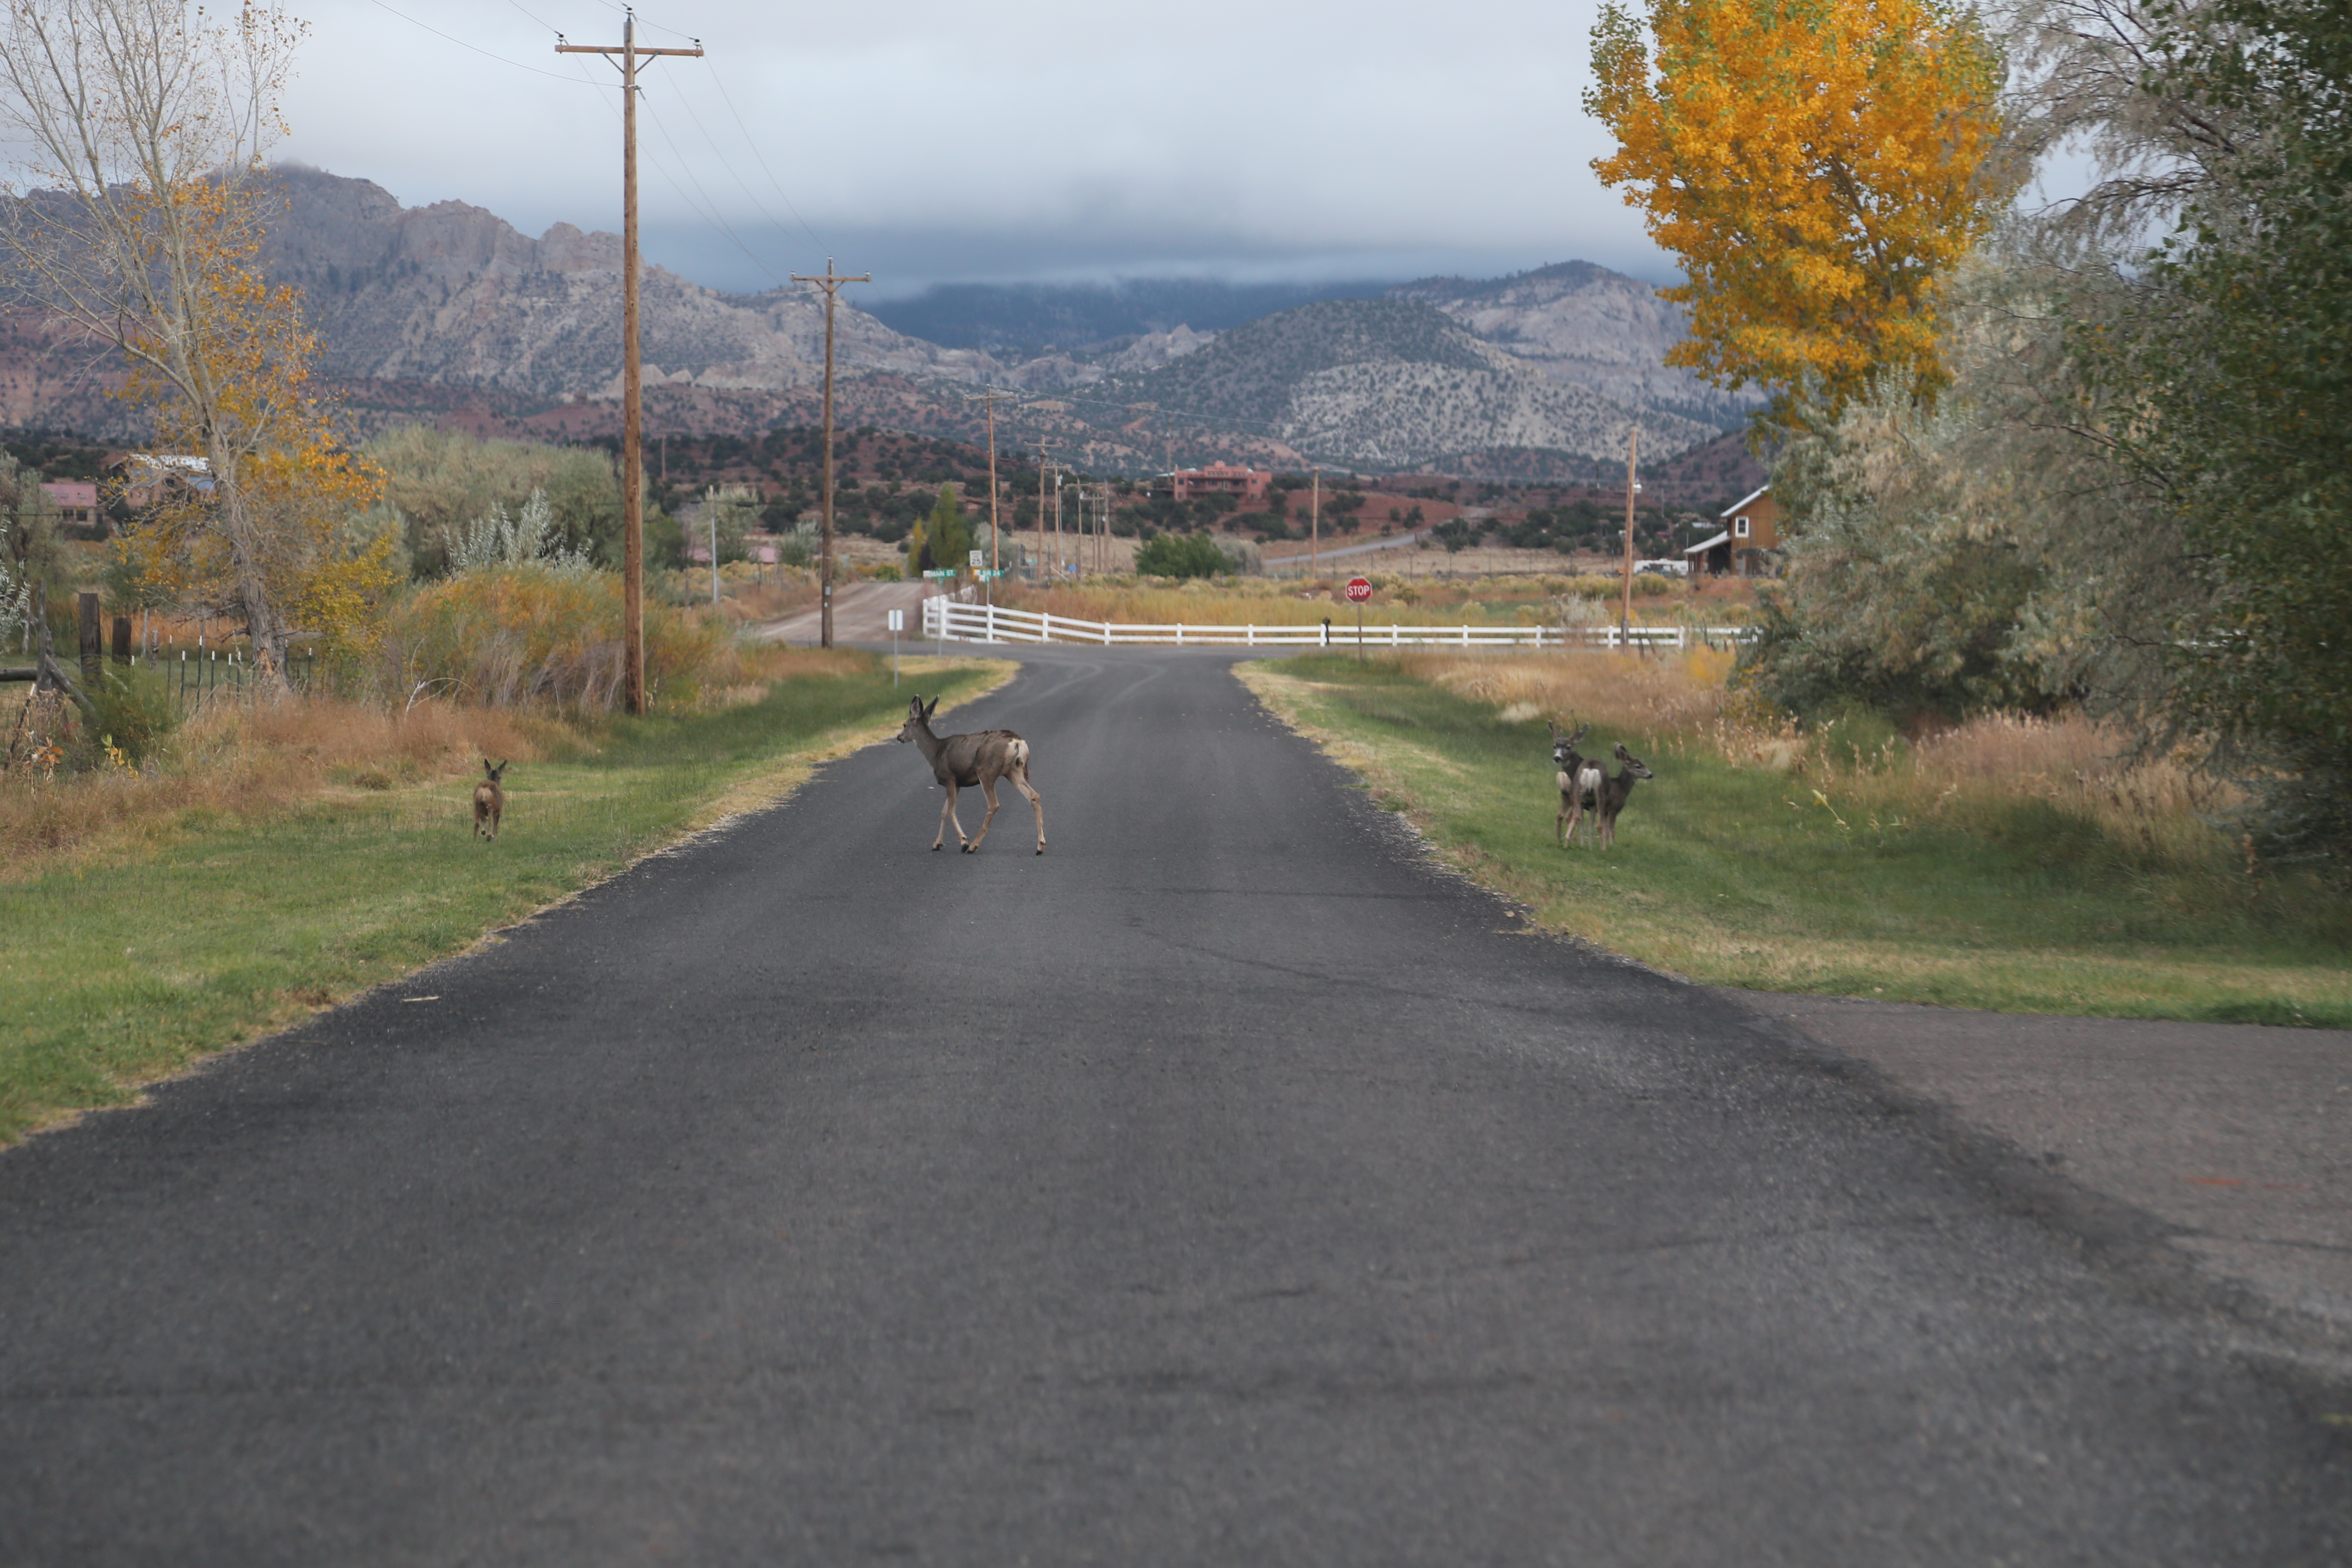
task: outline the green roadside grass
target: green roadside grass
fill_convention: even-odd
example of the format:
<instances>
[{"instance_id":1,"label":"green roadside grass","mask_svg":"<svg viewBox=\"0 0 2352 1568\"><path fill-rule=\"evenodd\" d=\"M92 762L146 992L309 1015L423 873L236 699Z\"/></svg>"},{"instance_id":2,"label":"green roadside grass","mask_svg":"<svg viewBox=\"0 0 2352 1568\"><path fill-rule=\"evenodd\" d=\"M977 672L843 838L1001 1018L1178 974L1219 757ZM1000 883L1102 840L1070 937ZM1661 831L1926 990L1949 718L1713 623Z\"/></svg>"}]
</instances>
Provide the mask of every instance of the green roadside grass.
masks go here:
<instances>
[{"instance_id":1,"label":"green roadside grass","mask_svg":"<svg viewBox=\"0 0 2352 1568\"><path fill-rule=\"evenodd\" d=\"M2089 822L2041 802L2018 801L1991 822L1878 824L1781 773L1733 766L1699 742L1595 730L1583 749L1603 757L1622 740L1658 774L1634 790L1611 853L1556 847L1549 737L1541 720L1521 722L1380 664L1321 657L1243 666L1242 678L1276 714L1358 773L1386 806L1404 812L1460 869L1531 909L1540 925L1705 984L2021 1012L2352 1027L2352 908L2311 880L2273 879L2255 892L2227 874L2225 851L2208 868L2154 866Z\"/></svg>"},{"instance_id":2,"label":"green roadside grass","mask_svg":"<svg viewBox=\"0 0 2352 1568\"><path fill-rule=\"evenodd\" d=\"M0 1144L86 1110L131 1101L141 1086L442 958L728 816L783 798L820 763L895 732L914 682L894 690L887 659L873 658L843 675L803 676L775 683L762 700L713 711L617 721L509 773L504 831L494 844L471 837L471 778L445 778L398 790L333 789L296 810L257 820L185 811L159 843L0 886ZM1004 683L1018 667L1001 662L914 660L926 691L944 691L949 707Z\"/></svg>"}]
</instances>

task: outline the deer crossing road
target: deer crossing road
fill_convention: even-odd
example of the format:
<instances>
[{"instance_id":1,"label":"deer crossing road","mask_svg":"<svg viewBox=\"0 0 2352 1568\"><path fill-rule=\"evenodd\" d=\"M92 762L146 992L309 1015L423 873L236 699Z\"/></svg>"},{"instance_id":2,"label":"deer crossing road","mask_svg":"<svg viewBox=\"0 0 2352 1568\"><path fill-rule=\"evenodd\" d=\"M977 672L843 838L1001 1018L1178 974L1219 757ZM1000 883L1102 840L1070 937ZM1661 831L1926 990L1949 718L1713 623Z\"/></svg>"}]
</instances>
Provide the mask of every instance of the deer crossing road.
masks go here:
<instances>
[{"instance_id":1,"label":"deer crossing road","mask_svg":"<svg viewBox=\"0 0 2352 1568\"><path fill-rule=\"evenodd\" d=\"M1218 652L1045 649L1003 692L942 719L1024 734L1055 814L1052 854L1001 832L976 857L930 854L938 797L911 748L878 745L829 767L791 802L631 871L481 950L0 1158L0 1563L2321 1563L2352 1558L2346 1435L2311 1376L2248 1357L2246 1330L2003 1163L1728 1000L1520 931L1506 907L1441 871L1344 776L1254 706ZM1527 811L1542 832L1557 805L1542 746L1529 752Z\"/></svg>"}]
</instances>

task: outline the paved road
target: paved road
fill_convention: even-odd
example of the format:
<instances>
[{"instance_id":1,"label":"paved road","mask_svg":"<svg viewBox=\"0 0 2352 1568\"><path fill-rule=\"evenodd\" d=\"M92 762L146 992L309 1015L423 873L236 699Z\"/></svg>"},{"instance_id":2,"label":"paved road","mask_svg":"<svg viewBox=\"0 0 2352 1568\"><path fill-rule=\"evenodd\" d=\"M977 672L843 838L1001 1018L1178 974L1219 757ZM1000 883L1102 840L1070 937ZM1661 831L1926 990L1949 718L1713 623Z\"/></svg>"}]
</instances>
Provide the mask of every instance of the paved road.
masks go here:
<instances>
[{"instance_id":1,"label":"paved road","mask_svg":"<svg viewBox=\"0 0 2352 1568\"><path fill-rule=\"evenodd\" d=\"M921 630L920 601L933 591L929 584L919 580L900 583L861 581L838 584L835 591L835 643L872 643L887 647L890 640L887 612L894 608L905 610L905 646L911 647ZM766 640L814 646L821 637L822 610L812 608L757 626L756 635Z\"/></svg>"},{"instance_id":2,"label":"paved road","mask_svg":"<svg viewBox=\"0 0 2352 1568\"><path fill-rule=\"evenodd\" d=\"M1432 868L1340 774L1255 710L1214 656L1052 650L967 718L1029 735L1055 847L1037 859L1011 816L979 858L928 853L935 801L910 751L879 747L833 767L787 805L640 869L463 959L0 1162L0 1563L852 1563L875 1557L949 1563L2329 1563L2352 1555L2351 1403L2281 1362L2126 1234L2086 1232L2065 1199L1731 1001L1520 933L1500 905Z\"/></svg>"}]
</instances>

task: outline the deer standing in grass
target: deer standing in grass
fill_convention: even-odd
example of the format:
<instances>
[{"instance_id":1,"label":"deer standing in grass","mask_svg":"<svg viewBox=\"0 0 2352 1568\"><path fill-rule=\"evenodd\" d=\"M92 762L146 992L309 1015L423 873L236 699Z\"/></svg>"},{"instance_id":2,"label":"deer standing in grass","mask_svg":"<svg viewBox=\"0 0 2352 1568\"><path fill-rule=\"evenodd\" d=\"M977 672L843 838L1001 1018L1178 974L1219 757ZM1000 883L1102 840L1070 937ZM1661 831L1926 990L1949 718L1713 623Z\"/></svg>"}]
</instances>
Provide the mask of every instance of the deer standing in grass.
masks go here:
<instances>
[{"instance_id":1,"label":"deer standing in grass","mask_svg":"<svg viewBox=\"0 0 2352 1568\"><path fill-rule=\"evenodd\" d=\"M1605 781L1601 787L1598 811L1601 848L1613 847L1617 820L1631 795L1636 781L1655 778L1654 773L1638 759L1633 756L1622 742L1615 746L1615 755L1622 765L1619 773Z\"/></svg>"},{"instance_id":2,"label":"deer standing in grass","mask_svg":"<svg viewBox=\"0 0 2352 1568\"><path fill-rule=\"evenodd\" d=\"M1556 724L1547 721L1553 738L1553 755L1560 803L1555 824L1557 843L1563 847L1573 838L1579 824L1589 812L1597 816L1604 773L1599 763L1582 758L1577 750L1590 725L1580 725L1572 734L1563 735Z\"/></svg>"},{"instance_id":3,"label":"deer standing in grass","mask_svg":"<svg viewBox=\"0 0 2352 1568\"><path fill-rule=\"evenodd\" d=\"M497 837L503 809L502 774L510 763L502 762L494 767L484 758L485 781L477 784L473 795L474 833L476 837L493 840Z\"/></svg>"},{"instance_id":4,"label":"deer standing in grass","mask_svg":"<svg viewBox=\"0 0 2352 1568\"><path fill-rule=\"evenodd\" d=\"M927 706L918 695L910 703L909 713L896 740L917 744L931 765L936 779L945 792L939 833L931 848L940 849L948 826L953 825L963 853L977 852L999 807L995 786L1000 779L1009 780L1031 803L1037 817L1037 855L1045 854L1046 846L1041 797L1028 779L1029 744L1011 731L992 731L939 738L929 726L939 700L935 697ZM982 789L988 809L978 835L967 841L954 809L961 788L972 785Z\"/></svg>"}]
</instances>

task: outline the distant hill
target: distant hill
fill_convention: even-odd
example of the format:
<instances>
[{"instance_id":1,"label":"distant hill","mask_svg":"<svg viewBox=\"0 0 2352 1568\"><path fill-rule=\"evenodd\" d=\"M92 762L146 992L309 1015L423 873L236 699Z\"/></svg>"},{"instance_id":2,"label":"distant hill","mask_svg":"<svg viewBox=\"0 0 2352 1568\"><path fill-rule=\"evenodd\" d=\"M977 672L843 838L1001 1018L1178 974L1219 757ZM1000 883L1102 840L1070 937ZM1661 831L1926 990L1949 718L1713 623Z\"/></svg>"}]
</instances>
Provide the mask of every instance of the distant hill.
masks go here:
<instances>
[{"instance_id":1,"label":"distant hill","mask_svg":"<svg viewBox=\"0 0 2352 1568\"><path fill-rule=\"evenodd\" d=\"M379 185L298 165L272 172L287 200L286 219L273 226L264 260L274 278L300 287L325 350L320 370L331 377L488 387L543 401L617 396L620 370L620 237L559 224L534 240L487 210L453 201L406 209ZM823 309L808 290L795 288L741 297L706 289L656 266L647 268L642 283L643 354L650 378L712 388L779 389L810 384L822 374ZM900 335L851 306L838 313L839 356L867 368L971 378L996 369L991 361Z\"/></svg>"},{"instance_id":2,"label":"distant hill","mask_svg":"<svg viewBox=\"0 0 2352 1568\"><path fill-rule=\"evenodd\" d=\"M1532 363L1556 382L1590 387L1621 403L1677 414L1725 429L1739 428L1762 398L1750 391L1731 394L1709 385L1686 370L1664 366L1664 354L1687 335L1687 318L1680 307L1659 298L1654 287L1589 262L1570 261L1497 279L1426 279L1391 289L1388 298L1428 303L1475 335Z\"/></svg>"},{"instance_id":3,"label":"distant hill","mask_svg":"<svg viewBox=\"0 0 2352 1568\"><path fill-rule=\"evenodd\" d=\"M1390 285L1377 281L1242 284L1202 279L1125 279L1107 284L938 284L916 296L871 303L868 313L899 332L950 348L980 350L1011 363L1059 353L1092 355L1124 349L1137 338L1185 327L1197 333L1214 333L1302 304L1334 299L1379 297Z\"/></svg>"},{"instance_id":4,"label":"distant hill","mask_svg":"<svg viewBox=\"0 0 2352 1568\"><path fill-rule=\"evenodd\" d=\"M866 311L845 291L837 318L840 424L971 439L986 427L971 391L982 382L1027 395L996 402L1000 437L1106 472L1140 473L1175 463L1223 459L1289 467L1311 458L1376 472L1449 462L1466 476L1562 471L1613 455L1638 417L1646 452L1664 458L1738 418L1738 405L1656 362L1680 333L1680 317L1637 281L1572 262L1493 282L1427 279L1370 299L1374 283L1237 285L1193 279L941 289ZM487 210L454 201L408 208L373 183L290 165L273 171L285 204L264 256L273 278L298 286L322 346L320 375L337 387L363 431L408 421L549 439L604 438L618 430L621 361L619 238L560 224L534 239ZM650 266L642 287L648 434L751 434L815 419L823 354L823 307L810 289L728 295ZM0 311L0 424L137 440L136 410L108 395L121 367L31 311ZM946 342L899 330L884 317L940 332Z\"/></svg>"},{"instance_id":5,"label":"distant hill","mask_svg":"<svg viewBox=\"0 0 2352 1568\"><path fill-rule=\"evenodd\" d=\"M1159 410L1157 423L1225 426L1265 434L1320 461L1383 468L1418 466L1440 456L1481 448L1536 448L1590 458L1622 451L1626 429L1638 420L1646 444L1662 458L1703 443L1717 435L1715 428L1675 415L1629 409L1585 387L1555 383L1536 367L1478 339L1434 306L1402 300L1343 300L1300 306L1232 330L1201 349L1147 374L1110 376L1087 388L1087 403Z\"/></svg>"}]
</instances>

